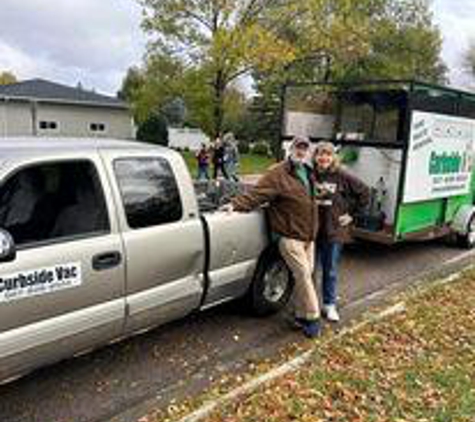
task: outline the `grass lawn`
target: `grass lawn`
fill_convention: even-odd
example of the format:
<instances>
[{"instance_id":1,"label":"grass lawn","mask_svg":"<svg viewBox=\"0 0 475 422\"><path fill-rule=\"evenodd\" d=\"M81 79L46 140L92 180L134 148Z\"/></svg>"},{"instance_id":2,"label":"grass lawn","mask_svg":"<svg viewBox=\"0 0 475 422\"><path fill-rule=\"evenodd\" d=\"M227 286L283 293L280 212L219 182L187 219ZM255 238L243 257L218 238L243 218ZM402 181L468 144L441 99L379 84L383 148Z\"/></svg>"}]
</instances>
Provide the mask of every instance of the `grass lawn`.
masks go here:
<instances>
[{"instance_id":1,"label":"grass lawn","mask_svg":"<svg viewBox=\"0 0 475 422\"><path fill-rule=\"evenodd\" d=\"M299 370L282 377L251 394L243 397L202 420L208 422L450 422L473 422L475 415L475 270L464 274L459 280L422 289L416 293L404 298L405 306L403 311L373 323L368 323L344 336L324 335L323 341L317 340L311 360ZM176 420L176 416L169 415L165 420ZM160 421L152 417L146 421Z\"/></svg>"},{"instance_id":2,"label":"grass lawn","mask_svg":"<svg viewBox=\"0 0 475 422\"><path fill-rule=\"evenodd\" d=\"M240 165L238 170L239 174L245 175L250 174L259 174L266 170L269 166L275 163L275 159L260 155L250 154L241 154L240 161ZM184 158L193 177L195 177L197 173L197 167L196 160L192 152L183 152L181 153ZM210 174L212 170L210 165Z\"/></svg>"},{"instance_id":3,"label":"grass lawn","mask_svg":"<svg viewBox=\"0 0 475 422\"><path fill-rule=\"evenodd\" d=\"M296 373L285 377L205 420L209 422L221 421L284 422L290 421L309 422L337 421L386 422L473 422L475 415L475 271L450 285L440 286L409 300L404 312L364 328L352 334L318 348L310 365Z\"/></svg>"}]
</instances>

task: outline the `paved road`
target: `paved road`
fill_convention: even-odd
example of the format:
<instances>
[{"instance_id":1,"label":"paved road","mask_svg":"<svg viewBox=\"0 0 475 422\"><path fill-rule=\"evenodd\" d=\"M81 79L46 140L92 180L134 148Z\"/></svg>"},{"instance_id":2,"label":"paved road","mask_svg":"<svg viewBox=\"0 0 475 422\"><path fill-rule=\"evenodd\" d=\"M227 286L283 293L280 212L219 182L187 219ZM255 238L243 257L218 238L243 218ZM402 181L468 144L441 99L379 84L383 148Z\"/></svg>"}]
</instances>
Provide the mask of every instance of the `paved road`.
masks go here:
<instances>
[{"instance_id":1,"label":"paved road","mask_svg":"<svg viewBox=\"0 0 475 422\"><path fill-rule=\"evenodd\" d=\"M250 361L272 355L285 344L301 340L300 333L291 331L281 314L257 321L233 306L227 305L180 321L131 339L38 371L13 383L0 387L0 422L133 422L151 406L165 406L172 397L180 397L200 391L208 386L210 381L229 371L235 371ZM404 245L395 248L385 248L366 245L348 250L344 253L343 278L341 289L341 301L346 311L346 319L355 303L364 304L364 298L390 285L408 284L419 274L437 269L442 263L464 252L442 243L432 243Z\"/></svg>"}]
</instances>

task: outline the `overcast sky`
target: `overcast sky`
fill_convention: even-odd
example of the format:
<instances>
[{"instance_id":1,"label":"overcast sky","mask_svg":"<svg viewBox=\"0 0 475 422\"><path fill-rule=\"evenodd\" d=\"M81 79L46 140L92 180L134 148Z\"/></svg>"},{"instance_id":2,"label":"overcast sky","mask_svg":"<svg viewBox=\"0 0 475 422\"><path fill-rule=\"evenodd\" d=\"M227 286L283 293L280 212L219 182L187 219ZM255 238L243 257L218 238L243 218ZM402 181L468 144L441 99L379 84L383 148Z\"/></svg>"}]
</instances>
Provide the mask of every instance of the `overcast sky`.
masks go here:
<instances>
[{"instance_id":1,"label":"overcast sky","mask_svg":"<svg viewBox=\"0 0 475 422\"><path fill-rule=\"evenodd\" d=\"M0 11L0 70L10 70L20 79L40 77L75 86L80 81L85 88L93 88L104 93L115 94L127 69L131 65L140 63L145 49L145 38L140 29L141 11L136 0L2 0ZM471 80L461 71L461 56L468 46L471 38L475 39L475 0L433 0L434 17L441 29L444 37L443 57L450 68L451 83L458 86L467 86Z\"/></svg>"}]
</instances>

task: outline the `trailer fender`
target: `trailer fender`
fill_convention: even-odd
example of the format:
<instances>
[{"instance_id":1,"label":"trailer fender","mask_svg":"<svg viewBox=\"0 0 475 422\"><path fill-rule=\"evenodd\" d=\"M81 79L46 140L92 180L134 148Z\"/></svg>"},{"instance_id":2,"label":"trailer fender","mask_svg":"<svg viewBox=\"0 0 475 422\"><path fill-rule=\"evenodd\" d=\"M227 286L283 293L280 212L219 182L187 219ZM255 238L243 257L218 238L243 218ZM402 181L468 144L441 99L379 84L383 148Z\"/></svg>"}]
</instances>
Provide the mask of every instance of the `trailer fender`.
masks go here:
<instances>
[{"instance_id":1,"label":"trailer fender","mask_svg":"<svg viewBox=\"0 0 475 422\"><path fill-rule=\"evenodd\" d=\"M475 207L471 205L462 205L457 211L455 215L451 225L452 229L455 233L463 235L467 233L467 230L471 219L475 212Z\"/></svg>"},{"instance_id":2,"label":"trailer fender","mask_svg":"<svg viewBox=\"0 0 475 422\"><path fill-rule=\"evenodd\" d=\"M451 225L452 229L457 236L457 243L465 247L470 248L475 247L475 207L471 205L463 205L456 213Z\"/></svg>"}]
</instances>

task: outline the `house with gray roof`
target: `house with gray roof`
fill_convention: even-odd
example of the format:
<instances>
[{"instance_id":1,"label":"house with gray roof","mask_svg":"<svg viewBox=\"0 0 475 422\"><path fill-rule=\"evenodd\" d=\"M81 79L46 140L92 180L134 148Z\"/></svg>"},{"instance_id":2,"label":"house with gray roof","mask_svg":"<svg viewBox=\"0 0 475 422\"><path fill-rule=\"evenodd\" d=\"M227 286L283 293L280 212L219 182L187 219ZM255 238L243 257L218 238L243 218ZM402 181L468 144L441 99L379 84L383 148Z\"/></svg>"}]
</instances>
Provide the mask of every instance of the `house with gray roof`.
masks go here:
<instances>
[{"instance_id":1,"label":"house with gray roof","mask_svg":"<svg viewBox=\"0 0 475 422\"><path fill-rule=\"evenodd\" d=\"M0 85L0 136L25 136L100 137L127 139L133 139L135 131L129 108L126 103L117 98L104 95L78 87L72 87L41 79L33 79L7 85Z\"/></svg>"}]
</instances>

